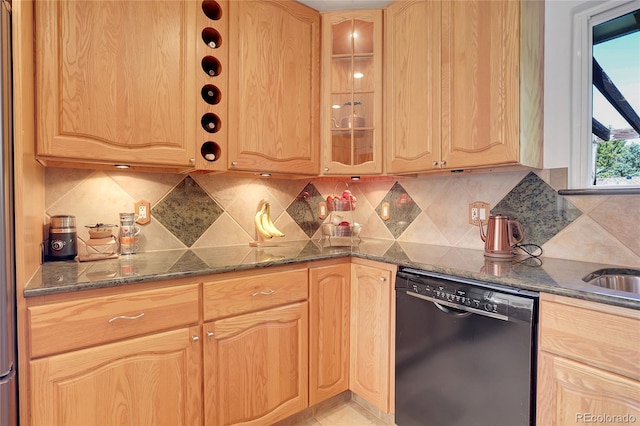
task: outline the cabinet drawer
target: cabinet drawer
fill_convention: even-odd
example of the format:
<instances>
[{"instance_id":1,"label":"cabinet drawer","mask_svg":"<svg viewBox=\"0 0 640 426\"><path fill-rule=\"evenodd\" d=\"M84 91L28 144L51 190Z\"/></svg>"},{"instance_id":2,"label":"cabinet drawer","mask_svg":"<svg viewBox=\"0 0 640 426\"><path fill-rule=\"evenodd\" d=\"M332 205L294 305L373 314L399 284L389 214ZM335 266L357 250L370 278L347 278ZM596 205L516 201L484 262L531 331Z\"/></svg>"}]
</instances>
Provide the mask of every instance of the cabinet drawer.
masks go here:
<instances>
[{"instance_id":1,"label":"cabinet drawer","mask_svg":"<svg viewBox=\"0 0 640 426\"><path fill-rule=\"evenodd\" d=\"M199 311L199 299L198 284L189 285L92 298L87 300L64 302L48 305L28 307L32 358L72 350L152 332L198 323Z\"/></svg>"},{"instance_id":2,"label":"cabinet drawer","mask_svg":"<svg viewBox=\"0 0 640 426\"><path fill-rule=\"evenodd\" d=\"M634 310L581 300L543 294L540 306L540 349L586 363L640 381L640 349L638 345L640 338L640 312Z\"/></svg>"},{"instance_id":3,"label":"cabinet drawer","mask_svg":"<svg viewBox=\"0 0 640 426\"><path fill-rule=\"evenodd\" d=\"M306 268L297 270L262 274L253 276L216 281L204 284L204 320L210 320L244 313L308 299L308 273Z\"/></svg>"}]
</instances>

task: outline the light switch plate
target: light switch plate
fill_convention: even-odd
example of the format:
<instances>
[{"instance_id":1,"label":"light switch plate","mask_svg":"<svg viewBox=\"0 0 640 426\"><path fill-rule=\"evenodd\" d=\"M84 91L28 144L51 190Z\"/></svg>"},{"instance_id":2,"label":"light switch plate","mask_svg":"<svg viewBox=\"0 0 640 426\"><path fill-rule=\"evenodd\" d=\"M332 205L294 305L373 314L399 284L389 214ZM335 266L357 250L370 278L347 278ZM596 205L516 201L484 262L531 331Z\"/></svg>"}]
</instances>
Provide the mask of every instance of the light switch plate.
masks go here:
<instances>
[{"instance_id":1,"label":"light switch plate","mask_svg":"<svg viewBox=\"0 0 640 426\"><path fill-rule=\"evenodd\" d=\"M150 222L151 215L150 208L150 202L142 200L135 203L135 210L134 210L136 217L136 223L142 225L146 224Z\"/></svg>"},{"instance_id":2,"label":"light switch plate","mask_svg":"<svg viewBox=\"0 0 640 426\"><path fill-rule=\"evenodd\" d=\"M390 205L388 202L384 202L381 206L381 213L380 215L382 220L386 221L390 219L391 212L390 211Z\"/></svg>"},{"instance_id":3,"label":"light switch plate","mask_svg":"<svg viewBox=\"0 0 640 426\"><path fill-rule=\"evenodd\" d=\"M318 204L318 215L319 219L325 219L327 216L327 211L328 211L326 202L324 201L323 201Z\"/></svg>"}]
</instances>

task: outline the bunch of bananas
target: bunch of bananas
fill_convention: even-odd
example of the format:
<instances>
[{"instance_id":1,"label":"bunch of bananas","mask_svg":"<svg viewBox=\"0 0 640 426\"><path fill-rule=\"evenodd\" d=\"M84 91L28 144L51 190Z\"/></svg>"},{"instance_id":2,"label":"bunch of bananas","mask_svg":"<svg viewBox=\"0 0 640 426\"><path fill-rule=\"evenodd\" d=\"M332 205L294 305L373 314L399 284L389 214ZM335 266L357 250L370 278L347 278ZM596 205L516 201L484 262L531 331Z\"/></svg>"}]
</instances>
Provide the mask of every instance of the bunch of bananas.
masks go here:
<instances>
[{"instance_id":1,"label":"bunch of bananas","mask_svg":"<svg viewBox=\"0 0 640 426\"><path fill-rule=\"evenodd\" d=\"M273 237L284 237L284 234L276 228L271 218L270 205L268 201L263 201L261 206L258 210L254 218L256 230L259 236L265 239L270 239Z\"/></svg>"}]
</instances>

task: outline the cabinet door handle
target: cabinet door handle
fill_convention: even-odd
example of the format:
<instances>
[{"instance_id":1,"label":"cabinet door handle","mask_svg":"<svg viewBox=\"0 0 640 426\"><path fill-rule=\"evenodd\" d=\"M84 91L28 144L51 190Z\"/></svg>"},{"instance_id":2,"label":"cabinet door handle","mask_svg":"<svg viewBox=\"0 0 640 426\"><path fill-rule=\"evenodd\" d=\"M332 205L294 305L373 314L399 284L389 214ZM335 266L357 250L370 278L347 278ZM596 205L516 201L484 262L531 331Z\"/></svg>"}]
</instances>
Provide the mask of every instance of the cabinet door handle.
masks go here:
<instances>
[{"instance_id":1,"label":"cabinet door handle","mask_svg":"<svg viewBox=\"0 0 640 426\"><path fill-rule=\"evenodd\" d=\"M123 315L114 317L108 320L109 323L111 323L117 320L123 319L128 320L133 320L141 318L144 316L144 312L141 313L135 316L125 316Z\"/></svg>"},{"instance_id":2,"label":"cabinet door handle","mask_svg":"<svg viewBox=\"0 0 640 426\"><path fill-rule=\"evenodd\" d=\"M207 331L207 337L211 338L212 337L214 336L214 332L210 331Z\"/></svg>"},{"instance_id":3,"label":"cabinet door handle","mask_svg":"<svg viewBox=\"0 0 640 426\"><path fill-rule=\"evenodd\" d=\"M196 342L199 341L199 336L195 335L192 336L192 341Z\"/></svg>"},{"instance_id":4,"label":"cabinet door handle","mask_svg":"<svg viewBox=\"0 0 640 426\"><path fill-rule=\"evenodd\" d=\"M260 295L270 295L275 293L276 291L272 289L268 289L270 290L264 290L252 293L253 298L254 297Z\"/></svg>"},{"instance_id":5,"label":"cabinet door handle","mask_svg":"<svg viewBox=\"0 0 640 426\"><path fill-rule=\"evenodd\" d=\"M433 161L432 165L434 166L438 166L439 163L437 161Z\"/></svg>"},{"instance_id":6,"label":"cabinet door handle","mask_svg":"<svg viewBox=\"0 0 640 426\"><path fill-rule=\"evenodd\" d=\"M382 282L386 282L386 277L380 277L380 281Z\"/></svg>"},{"instance_id":7,"label":"cabinet door handle","mask_svg":"<svg viewBox=\"0 0 640 426\"><path fill-rule=\"evenodd\" d=\"M236 165L237 167L237 161L232 161L231 164L231 166L235 167Z\"/></svg>"}]
</instances>

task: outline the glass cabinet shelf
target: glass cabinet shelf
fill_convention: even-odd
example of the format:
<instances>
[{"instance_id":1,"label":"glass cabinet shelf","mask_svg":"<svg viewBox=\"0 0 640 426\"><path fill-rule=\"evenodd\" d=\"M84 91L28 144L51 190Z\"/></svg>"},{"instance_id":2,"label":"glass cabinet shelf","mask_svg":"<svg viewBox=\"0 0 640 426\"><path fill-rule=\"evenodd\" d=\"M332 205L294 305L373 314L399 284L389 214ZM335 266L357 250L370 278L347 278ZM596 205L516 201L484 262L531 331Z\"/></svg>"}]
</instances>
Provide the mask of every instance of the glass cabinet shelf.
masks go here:
<instances>
[{"instance_id":1,"label":"glass cabinet shelf","mask_svg":"<svg viewBox=\"0 0 640 426\"><path fill-rule=\"evenodd\" d=\"M380 138L381 100L381 29L382 15L380 10L327 13L323 22L323 85L322 129L323 151L323 169L326 174L355 174L378 173L382 171Z\"/></svg>"}]
</instances>

